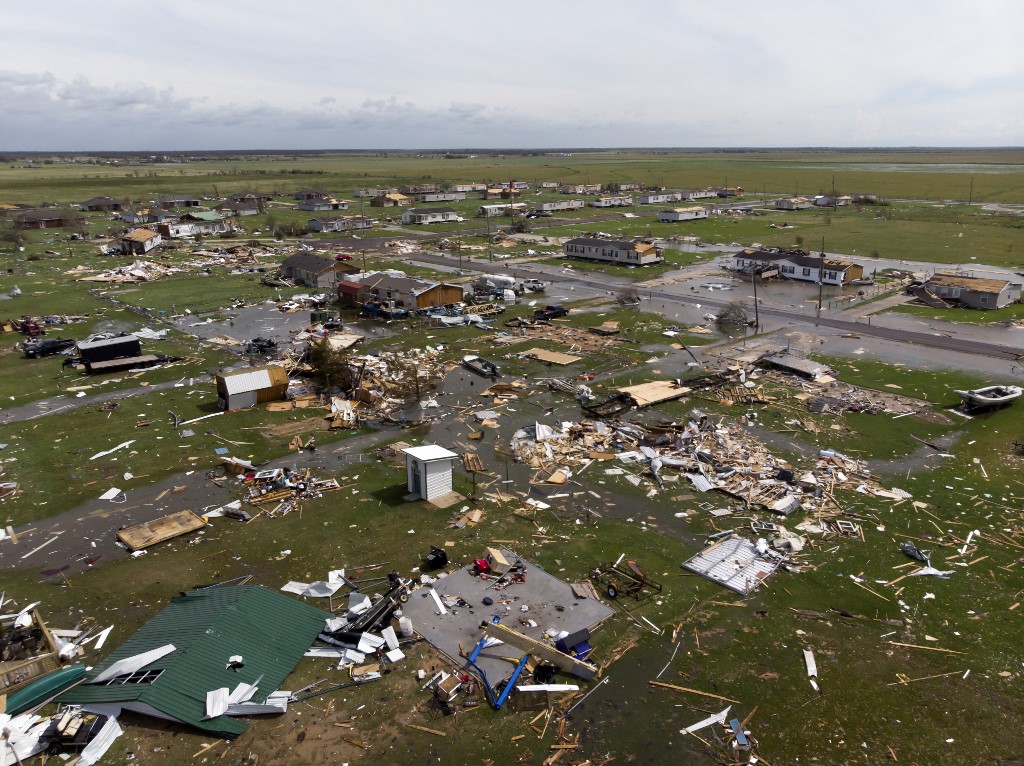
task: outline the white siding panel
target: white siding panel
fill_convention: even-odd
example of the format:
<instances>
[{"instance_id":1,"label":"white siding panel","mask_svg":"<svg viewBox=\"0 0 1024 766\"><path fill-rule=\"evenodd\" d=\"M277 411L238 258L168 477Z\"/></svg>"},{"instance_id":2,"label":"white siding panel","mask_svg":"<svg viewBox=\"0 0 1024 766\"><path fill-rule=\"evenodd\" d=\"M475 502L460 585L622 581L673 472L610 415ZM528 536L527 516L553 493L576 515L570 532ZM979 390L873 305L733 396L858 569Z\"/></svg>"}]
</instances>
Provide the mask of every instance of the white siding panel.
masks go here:
<instances>
[{"instance_id":1,"label":"white siding panel","mask_svg":"<svg viewBox=\"0 0 1024 766\"><path fill-rule=\"evenodd\" d=\"M426 486L425 499L429 500L440 496L452 491L452 481L453 473L451 460L440 460L426 464Z\"/></svg>"}]
</instances>

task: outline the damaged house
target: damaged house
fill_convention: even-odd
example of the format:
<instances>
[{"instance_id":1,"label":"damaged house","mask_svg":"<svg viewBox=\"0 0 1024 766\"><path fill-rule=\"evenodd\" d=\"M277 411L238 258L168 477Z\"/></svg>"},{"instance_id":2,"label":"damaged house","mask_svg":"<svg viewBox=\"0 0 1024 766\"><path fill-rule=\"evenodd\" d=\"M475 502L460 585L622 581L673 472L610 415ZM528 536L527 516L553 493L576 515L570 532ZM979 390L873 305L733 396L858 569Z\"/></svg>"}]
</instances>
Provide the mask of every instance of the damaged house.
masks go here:
<instances>
[{"instance_id":1,"label":"damaged house","mask_svg":"<svg viewBox=\"0 0 1024 766\"><path fill-rule=\"evenodd\" d=\"M363 280L366 290L366 302L412 311L448 305L462 301L464 296L462 286L443 282L436 283L421 279L385 275L372 275Z\"/></svg>"},{"instance_id":2,"label":"damaged house","mask_svg":"<svg viewBox=\"0 0 1024 766\"><path fill-rule=\"evenodd\" d=\"M245 731L246 725L230 716L244 714L246 702L264 710L262 703L281 685L313 643L331 614L258 585L209 587L180 593L161 612L88 673L84 682L64 693L58 701L105 713L126 710L184 724L212 736L233 739Z\"/></svg>"},{"instance_id":3,"label":"damaged house","mask_svg":"<svg viewBox=\"0 0 1024 766\"><path fill-rule=\"evenodd\" d=\"M205 212L191 212L181 215L176 222L169 222L158 224L158 230L164 237L172 238L193 237L199 235L213 235L229 232L233 226L219 213L211 211Z\"/></svg>"},{"instance_id":4,"label":"damaged house","mask_svg":"<svg viewBox=\"0 0 1024 766\"><path fill-rule=\"evenodd\" d=\"M161 243L162 238L160 233L144 228L138 228L130 231L121 238L121 242L123 251L128 254L139 255L144 254L149 252Z\"/></svg>"},{"instance_id":5,"label":"damaged house","mask_svg":"<svg viewBox=\"0 0 1024 766\"><path fill-rule=\"evenodd\" d=\"M1003 279L980 278L951 274L935 274L923 284L913 289L913 294L928 305L935 307L943 307L956 306L977 309L994 309L1001 308L1021 300L1022 286Z\"/></svg>"},{"instance_id":6,"label":"damaged house","mask_svg":"<svg viewBox=\"0 0 1024 766\"><path fill-rule=\"evenodd\" d=\"M358 272L359 268L340 260L324 257L306 252L299 252L288 257L282 263L280 269L283 278L312 287L333 289L342 276Z\"/></svg>"},{"instance_id":7,"label":"damaged house","mask_svg":"<svg viewBox=\"0 0 1024 766\"><path fill-rule=\"evenodd\" d=\"M746 249L733 256L733 270L745 274L759 274L764 278L779 276L789 279L840 286L849 283L853 280L863 278L863 265L828 258L824 258L799 250L775 249L756 250Z\"/></svg>"},{"instance_id":8,"label":"damaged house","mask_svg":"<svg viewBox=\"0 0 1024 766\"><path fill-rule=\"evenodd\" d=\"M217 374L215 379L219 406L226 410L233 410L255 406L255 404L283 400L288 387L288 377L284 368L278 365L269 365L264 367L246 368Z\"/></svg>"},{"instance_id":9,"label":"damaged house","mask_svg":"<svg viewBox=\"0 0 1024 766\"><path fill-rule=\"evenodd\" d=\"M616 241L586 238L575 238L564 242L563 251L568 258L614 263L630 266L644 266L664 262L663 251L654 244L642 241Z\"/></svg>"}]
</instances>

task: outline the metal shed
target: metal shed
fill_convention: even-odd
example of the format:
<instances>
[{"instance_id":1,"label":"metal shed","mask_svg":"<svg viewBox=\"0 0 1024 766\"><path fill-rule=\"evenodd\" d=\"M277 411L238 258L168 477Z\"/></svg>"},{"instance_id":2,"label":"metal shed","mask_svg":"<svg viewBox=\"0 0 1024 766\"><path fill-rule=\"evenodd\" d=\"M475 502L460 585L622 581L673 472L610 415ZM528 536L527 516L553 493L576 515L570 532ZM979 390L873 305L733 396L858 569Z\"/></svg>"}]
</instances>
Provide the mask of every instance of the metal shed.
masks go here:
<instances>
[{"instance_id":1,"label":"metal shed","mask_svg":"<svg viewBox=\"0 0 1024 766\"><path fill-rule=\"evenodd\" d=\"M284 368L278 365L269 365L264 367L250 368L222 373L215 376L218 395L218 403L223 409L230 410L251 407L259 403L282 400L288 387L288 378Z\"/></svg>"},{"instance_id":2,"label":"metal shed","mask_svg":"<svg viewBox=\"0 0 1024 766\"><path fill-rule=\"evenodd\" d=\"M437 445L427 445L419 447L412 447L402 450L406 456L408 491L424 500L431 500L453 491L453 462L459 455Z\"/></svg>"}]
</instances>

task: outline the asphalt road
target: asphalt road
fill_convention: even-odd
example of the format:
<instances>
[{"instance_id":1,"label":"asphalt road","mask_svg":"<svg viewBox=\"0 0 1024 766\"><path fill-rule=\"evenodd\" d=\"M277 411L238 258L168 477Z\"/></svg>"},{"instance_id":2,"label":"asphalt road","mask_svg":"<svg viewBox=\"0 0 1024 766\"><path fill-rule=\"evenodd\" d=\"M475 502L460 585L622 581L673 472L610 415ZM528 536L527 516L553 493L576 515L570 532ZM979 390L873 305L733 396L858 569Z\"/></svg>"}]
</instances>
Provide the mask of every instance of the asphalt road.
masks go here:
<instances>
[{"instance_id":1,"label":"asphalt road","mask_svg":"<svg viewBox=\"0 0 1024 766\"><path fill-rule=\"evenodd\" d=\"M954 338L879 326L830 316L812 317L802 312L759 304L759 314L806 325L826 327L843 332L932 348L1019 362L1024 356L1024 349L976 341L968 338ZM641 288L643 296L679 304L724 307L732 302L702 293L698 296L658 289ZM545 272L542 277L550 282L575 284L605 290L617 290L635 283L604 275L600 281L575 274L556 274ZM490 273L502 273L525 278L539 276L536 272L525 271L506 264L464 259L462 269ZM458 268L458 259L442 255L419 253L414 258L418 261Z\"/></svg>"}]
</instances>

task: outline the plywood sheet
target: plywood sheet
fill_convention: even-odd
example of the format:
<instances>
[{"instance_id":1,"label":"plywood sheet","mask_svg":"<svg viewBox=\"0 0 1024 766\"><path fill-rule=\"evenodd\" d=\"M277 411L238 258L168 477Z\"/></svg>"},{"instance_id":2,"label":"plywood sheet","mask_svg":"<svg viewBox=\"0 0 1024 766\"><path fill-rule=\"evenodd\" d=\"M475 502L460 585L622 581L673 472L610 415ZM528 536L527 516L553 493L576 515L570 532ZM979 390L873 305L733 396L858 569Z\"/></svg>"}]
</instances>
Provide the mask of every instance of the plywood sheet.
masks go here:
<instances>
[{"instance_id":1,"label":"plywood sheet","mask_svg":"<svg viewBox=\"0 0 1024 766\"><path fill-rule=\"evenodd\" d=\"M544 362L562 365L566 365L581 361L582 357L576 356L555 351L537 348L532 348L523 352L523 355L532 357Z\"/></svg>"},{"instance_id":2,"label":"plywood sheet","mask_svg":"<svg viewBox=\"0 0 1024 766\"><path fill-rule=\"evenodd\" d=\"M150 521L122 529L117 532L117 538L132 551L144 549L156 544L199 529L206 526L206 521L191 511L185 510Z\"/></svg>"}]
</instances>

